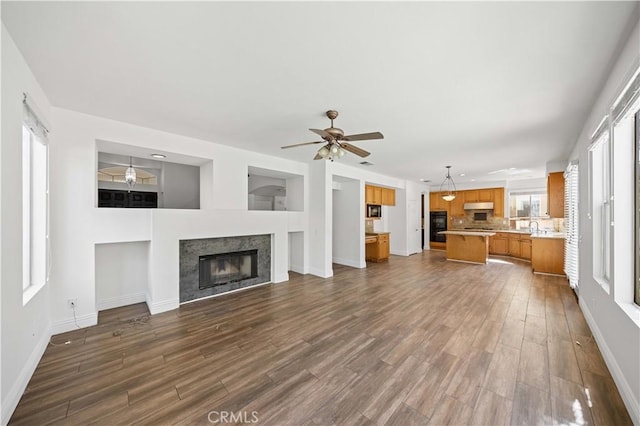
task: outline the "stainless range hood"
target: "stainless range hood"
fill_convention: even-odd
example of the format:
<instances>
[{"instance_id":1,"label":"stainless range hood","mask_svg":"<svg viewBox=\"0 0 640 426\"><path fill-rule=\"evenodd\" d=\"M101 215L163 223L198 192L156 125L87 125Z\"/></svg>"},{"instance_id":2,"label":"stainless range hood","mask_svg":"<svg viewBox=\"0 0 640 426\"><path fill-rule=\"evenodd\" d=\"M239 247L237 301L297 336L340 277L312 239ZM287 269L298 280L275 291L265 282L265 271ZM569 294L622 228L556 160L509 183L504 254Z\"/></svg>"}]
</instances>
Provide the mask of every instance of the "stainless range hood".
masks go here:
<instances>
[{"instance_id":1,"label":"stainless range hood","mask_svg":"<svg viewBox=\"0 0 640 426\"><path fill-rule=\"evenodd\" d=\"M494 208L494 203L492 202L477 202L473 203L465 203L464 206L464 210L493 210Z\"/></svg>"}]
</instances>

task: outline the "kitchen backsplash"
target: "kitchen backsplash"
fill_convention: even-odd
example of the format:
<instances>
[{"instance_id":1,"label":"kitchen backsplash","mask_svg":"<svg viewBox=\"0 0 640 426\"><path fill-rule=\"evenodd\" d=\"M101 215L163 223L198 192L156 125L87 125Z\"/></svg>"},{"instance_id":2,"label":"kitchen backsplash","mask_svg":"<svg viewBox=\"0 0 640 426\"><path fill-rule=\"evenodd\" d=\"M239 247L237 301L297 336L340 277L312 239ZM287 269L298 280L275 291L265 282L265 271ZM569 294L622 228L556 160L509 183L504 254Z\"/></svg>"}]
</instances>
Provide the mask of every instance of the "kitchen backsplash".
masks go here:
<instances>
[{"instance_id":1,"label":"kitchen backsplash","mask_svg":"<svg viewBox=\"0 0 640 426\"><path fill-rule=\"evenodd\" d=\"M488 214L487 220L483 221L474 220L473 213L469 213L463 217L454 217L452 220L452 229L482 229L503 230L516 229L529 230L531 225L529 220L510 220L509 218L497 217ZM538 219L534 221L538 223L539 230L546 230L558 232L564 232L565 228L565 222L564 218L550 218L548 219Z\"/></svg>"},{"instance_id":2,"label":"kitchen backsplash","mask_svg":"<svg viewBox=\"0 0 640 426\"><path fill-rule=\"evenodd\" d=\"M472 210L465 216L454 217L452 220L452 229L463 229L467 228L480 229L484 228L498 230L509 230L509 222L508 218L498 217L493 216L492 213L487 214L487 220L478 221L474 219Z\"/></svg>"}]
</instances>

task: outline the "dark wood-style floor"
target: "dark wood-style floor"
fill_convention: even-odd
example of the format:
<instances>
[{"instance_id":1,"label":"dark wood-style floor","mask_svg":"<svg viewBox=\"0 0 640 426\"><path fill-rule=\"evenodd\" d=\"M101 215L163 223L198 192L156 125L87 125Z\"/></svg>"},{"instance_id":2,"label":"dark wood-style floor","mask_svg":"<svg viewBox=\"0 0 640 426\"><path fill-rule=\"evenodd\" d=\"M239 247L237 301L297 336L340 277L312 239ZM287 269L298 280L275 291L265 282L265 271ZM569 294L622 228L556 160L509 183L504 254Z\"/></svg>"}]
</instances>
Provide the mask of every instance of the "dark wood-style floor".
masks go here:
<instances>
[{"instance_id":1,"label":"dark wood-style floor","mask_svg":"<svg viewBox=\"0 0 640 426\"><path fill-rule=\"evenodd\" d=\"M33 377L12 418L11 424L202 424L228 421L275 425L376 424L416 425L573 424L623 425L632 423L573 295L564 279L531 274L529 263L500 259L485 266L446 262L443 252L434 251L405 258L392 256L388 263L372 264L362 270L335 265L335 275L331 280L293 274L288 282L188 304L177 310L149 317L143 304L100 313L98 326L54 336Z\"/></svg>"}]
</instances>

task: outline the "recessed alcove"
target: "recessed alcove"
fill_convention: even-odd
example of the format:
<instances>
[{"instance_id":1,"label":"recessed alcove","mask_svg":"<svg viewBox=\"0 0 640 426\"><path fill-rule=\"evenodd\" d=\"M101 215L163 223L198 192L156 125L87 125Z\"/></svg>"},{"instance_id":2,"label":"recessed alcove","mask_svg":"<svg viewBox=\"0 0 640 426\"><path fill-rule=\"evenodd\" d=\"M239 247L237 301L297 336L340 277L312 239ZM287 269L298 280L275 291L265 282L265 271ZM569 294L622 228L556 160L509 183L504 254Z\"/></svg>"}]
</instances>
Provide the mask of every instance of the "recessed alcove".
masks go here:
<instances>
[{"instance_id":1,"label":"recessed alcove","mask_svg":"<svg viewBox=\"0 0 640 426\"><path fill-rule=\"evenodd\" d=\"M160 151L154 149L103 141L96 141L96 203L97 207L130 208L201 209L201 190L209 187L212 176L202 171L211 169L212 160L173 153ZM131 186L126 183L126 171L131 166L135 171L135 184Z\"/></svg>"},{"instance_id":2,"label":"recessed alcove","mask_svg":"<svg viewBox=\"0 0 640 426\"><path fill-rule=\"evenodd\" d=\"M249 166L248 171L248 210L285 211L304 211L304 176L280 171L260 168Z\"/></svg>"}]
</instances>

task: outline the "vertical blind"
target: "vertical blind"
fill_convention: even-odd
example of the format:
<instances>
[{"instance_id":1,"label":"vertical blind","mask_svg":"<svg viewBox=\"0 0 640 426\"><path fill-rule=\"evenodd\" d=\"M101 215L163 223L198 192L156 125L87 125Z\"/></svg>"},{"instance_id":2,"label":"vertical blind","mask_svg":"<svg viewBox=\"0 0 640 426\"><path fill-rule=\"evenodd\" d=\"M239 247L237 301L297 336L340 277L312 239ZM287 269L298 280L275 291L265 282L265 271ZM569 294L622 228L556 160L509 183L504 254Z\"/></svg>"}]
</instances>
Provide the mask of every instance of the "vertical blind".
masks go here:
<instances>
[{"instance_id":1,"label":"vertical blind","mask_svg":"<svg viewBox=\"0 0 640 426\"><path fill-rule=\"evenodd\" d=\"M571 163L565 172L565 221L566 234L565 243L565 272L569 280L570 285L578 294L578 197L578 164Z\"/></svg>"}]
</instances>

